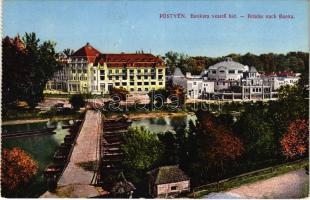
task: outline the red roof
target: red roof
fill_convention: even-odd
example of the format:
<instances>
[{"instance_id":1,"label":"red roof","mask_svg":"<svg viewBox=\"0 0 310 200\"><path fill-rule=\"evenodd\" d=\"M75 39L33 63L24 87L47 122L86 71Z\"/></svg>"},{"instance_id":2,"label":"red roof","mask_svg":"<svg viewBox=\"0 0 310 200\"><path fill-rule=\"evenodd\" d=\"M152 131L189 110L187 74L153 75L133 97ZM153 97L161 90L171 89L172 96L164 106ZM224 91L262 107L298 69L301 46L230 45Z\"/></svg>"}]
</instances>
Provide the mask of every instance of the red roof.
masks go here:
<instances>
[{"instance_id":1,"label":"red roof","mask_svg":"<svg viewBox=\"0 0 310 200\"><path fill-rule=\"evenodd\" d=\"M72 54L71 57L82 57L87 58L88 62L90 62L90 63L94 61L97 56L101 54L100 52L88 43L87 44Z\"/></svg>"},{"instance_id":2,"label":"red roof","mask_svg":"<svg viewBox=\"0 0 310 200\"><path fill-rule=\"evenodd\" d=\"M277 72L265 73L266 76L271 76L286 77L294 77L297 75L295 73L291 71L292 72L288 72L284 71L285 72Z\"/></svg>"},{"instance_id":3,"label":"red roof","mask_svg":"<svg viewBox=\"0 0 310 200\"><path fill-rule=\"evenodd\" d=\"M119 67L128 66L138 67L149 66L156 66L156 64L163 65L163 63L162 59L151 54L128 54L122 53L120 54L102 54L95 59L94 65L97 65L99 62L102 66L106 62L108 67L111 66Z\"/></svg>"}]
</instances>

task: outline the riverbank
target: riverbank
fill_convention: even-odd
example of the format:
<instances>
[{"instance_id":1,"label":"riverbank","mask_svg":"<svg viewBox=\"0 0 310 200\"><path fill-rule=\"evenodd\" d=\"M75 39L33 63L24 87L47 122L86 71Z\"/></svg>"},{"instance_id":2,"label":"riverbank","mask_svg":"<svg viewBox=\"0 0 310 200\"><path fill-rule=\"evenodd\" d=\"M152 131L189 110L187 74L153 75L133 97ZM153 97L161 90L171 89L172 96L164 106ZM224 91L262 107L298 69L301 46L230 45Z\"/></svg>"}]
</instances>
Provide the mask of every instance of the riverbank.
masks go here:
<instances>
[{"instance_id":1,"label":"riverbank","mask_svg":"<svg viewBox=\"0 0 310 200\"><path fill-rule=\"evenodd\" d=\"M142 112L128 113L123 113L123 114L128 116L129 119L134 121L143 119L156 118L160 118L168 116L169 117L177 117L189 115L193 115L195 113L191 112L180 111L176 112L160 111L151 111L149 112ZM120 116L122 114L113 114L104 116L110 119L112 118L116 118Z\"/></svg>"},{"instance_id":2,"label":"riverbank","mask_svg":"<svg viewBox=\"0 0 310 200\"><path fill-rule=\"evenodd\" d=\"M158 118L167 116L172 117L177 117L182 116L195 114L191 112L178 112L174 113L170 112L166 112L162 111L164 112L152 112L146 113L130 114L129 113L128 118L132 120L137 120L153 118Z\"/></svg>"},{"instance_id":3,"label":"riverbank","mask_svg":"<svg viewBox=\"0 0 310 200\"><path fill-rule=\"evenodd\" d=\"M78 116L64 116L66 117L56 116L58 117L46 118L40 118L26 119L10 120L6 121L2 121L1 124L2 125L17 125L21 124L36 123L40 122L57 121L68 120L77 119L80 117Z\"/></svg>"}]
</instances>

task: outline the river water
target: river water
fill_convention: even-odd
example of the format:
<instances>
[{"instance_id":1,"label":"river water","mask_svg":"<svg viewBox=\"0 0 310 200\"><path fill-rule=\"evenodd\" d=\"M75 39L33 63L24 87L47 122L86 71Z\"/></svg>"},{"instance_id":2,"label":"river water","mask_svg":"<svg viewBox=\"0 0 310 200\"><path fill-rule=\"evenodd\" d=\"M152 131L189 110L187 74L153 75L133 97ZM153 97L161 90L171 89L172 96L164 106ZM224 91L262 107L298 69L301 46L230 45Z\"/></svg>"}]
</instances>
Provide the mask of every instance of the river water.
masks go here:
<instances>
[{"instance_id":1,"label":"river water","mask_svg":"<svg viewBox=\"0 0 310 200\"><path fill-rule=\"evenodd\" d=\"M55 130L56 134L50 135L25 136L21 137L5 138L2 139L2 148L6 148L10 149L14 147L18 147L22 149L28 153L38 164L39 168L37 173L33 179L26 186L22 187L15 193L17 197L37 197L47 190L47 186L43 176L44 169L52 162L53 155L63 141L65 136L69 133L67 129L61 129L59 128ZM36 123L17 125L10 125L2 127L2 131L10 131L8 132L17 131L23 131L49 127L51 125L44 122ZM58 122L58 124L67 124L67 122Z\"/></svg>"},{"instance_id":2,"label":"river water","mask_svg":"<svg viewBox=\"0 0 310 200\"><path fill-rule=\"evenodd\" d=\"M6 138L2 139L2 148L8 148L19 147L27 152L38 163L39 167L38 172L34 178L27 186L19 189L16 193L16 197L38 197L42 194L47 190L47 186L43 176L44 169L52 162L53 155L63 141L65 136L69 133L67 129L60 129L56 129L56 134L50 135L27 136L14 138ZM193 115L185 115L183 116L170 116L137 120L132 122L132 127L143 126L150 131L155 133L159 133L167 131L173 131L177 128L187 128L189 120L195 120L197 116ZM60 122L48 123L44 122L27 124L17 125L2 126L2 131L9 131L7 132L20 131L31 130L39 128L44 128L52 125L61 124L68 124L68 121L62 121Z\"/></svg>"}]
</instances>

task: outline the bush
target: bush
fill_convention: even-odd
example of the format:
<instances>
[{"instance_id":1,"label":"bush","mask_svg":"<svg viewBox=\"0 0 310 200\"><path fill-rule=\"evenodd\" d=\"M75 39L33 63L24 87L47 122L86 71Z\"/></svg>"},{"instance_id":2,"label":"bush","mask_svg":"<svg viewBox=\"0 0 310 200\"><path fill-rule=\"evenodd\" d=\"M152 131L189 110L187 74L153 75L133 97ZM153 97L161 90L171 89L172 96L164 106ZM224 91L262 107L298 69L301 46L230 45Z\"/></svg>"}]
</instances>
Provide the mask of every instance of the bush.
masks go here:
<instances>
[{"instance_id":1,"label":"bush","mask_svg":"<svg viewBox=\"0 0 310 200\"><path fill-rule=\"evenodd\" d=\"M16 147L11 150L7 149L3 149L2 153L1 174L1 183L2 195L8 197L14 194L14 192L17 188L19 185L28 183L31 178L37 173L38 168L38 164L23 150L19 148Z\"/></svg>"},{"instance_id":2,"label":"bush","mask_svg":"<svg viewBox=\"0 0 310 200\"><path fill-rule=\"evenodd\" d=\"M85 100L84 96L80 94L75 94L77 95L72 95L69 100L69 101L71 104L74 110L79 110L80 108L85 106Z\"/></svg>"}]
</instances>

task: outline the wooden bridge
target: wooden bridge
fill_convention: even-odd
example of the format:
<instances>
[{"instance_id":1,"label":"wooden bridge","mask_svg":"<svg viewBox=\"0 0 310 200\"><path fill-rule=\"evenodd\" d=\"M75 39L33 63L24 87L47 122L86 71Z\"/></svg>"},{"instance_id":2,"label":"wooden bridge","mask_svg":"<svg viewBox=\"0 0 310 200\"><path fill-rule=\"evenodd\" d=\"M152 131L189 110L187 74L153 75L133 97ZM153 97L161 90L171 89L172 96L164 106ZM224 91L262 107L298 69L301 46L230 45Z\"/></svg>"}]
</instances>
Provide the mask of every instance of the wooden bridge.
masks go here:
<instances>
[{"instance_id":1,"label":"wooden bridge","mask_svg":"<svg viewBox=\"0 0 310 200\"><path fill-rule=\"evenodd\" d=\"M118 194L130 196L135 188L132 184L127 181L122 173L122 165L123 153L120 147L122 143L122 135L128 131L128 127L131 123L126 116L107 120L103 120L100 110L88 109L85 114L85 118L81 125L79 131L77 125L76 130L71 131L70 135L66 136L64 142L54 156L54 164L49 166L45 172L45 176L52 187L40 197L53 198L73 198L75 197L84 198L114 196Z\"/></svg>"},{"instance_id":2,"label":"wooden bridge","mask_svg":"<svg viewBox=\"0 0 310 200\"><path fill-rule=\"evenodd\" d=\"M99 165L100 157L100 135L102 135L102 127L103 123L100 111L91 110L87 110L85 116L83 123L74 143L70 153L68 162L58 181L56 190L53 193L48 191L40 197L56 198L59 197L95 197L103 195L104 191L100 187L96 187L97 174Z\"/></svg>"}]
</instances>

